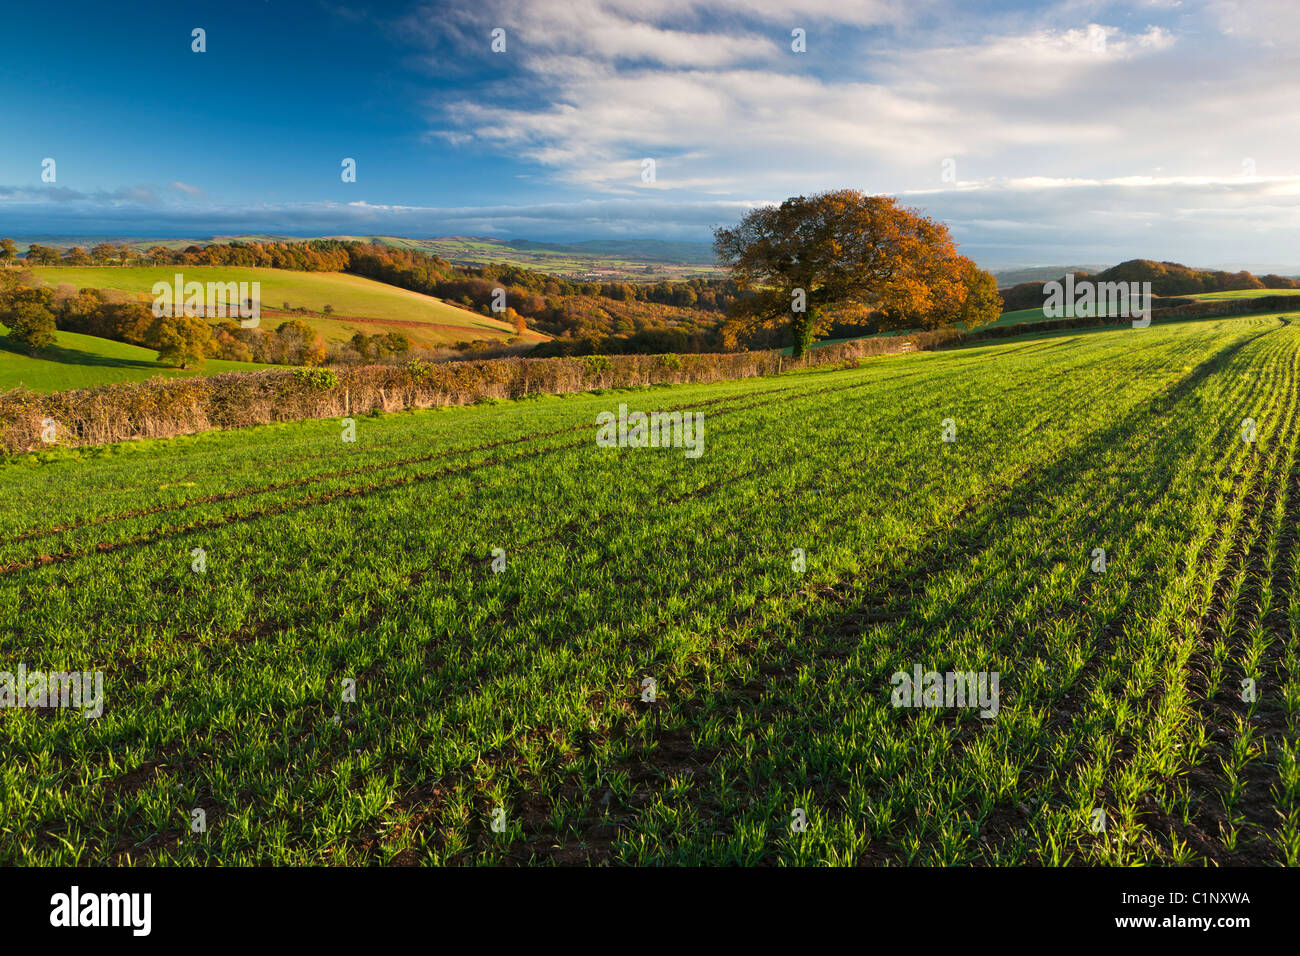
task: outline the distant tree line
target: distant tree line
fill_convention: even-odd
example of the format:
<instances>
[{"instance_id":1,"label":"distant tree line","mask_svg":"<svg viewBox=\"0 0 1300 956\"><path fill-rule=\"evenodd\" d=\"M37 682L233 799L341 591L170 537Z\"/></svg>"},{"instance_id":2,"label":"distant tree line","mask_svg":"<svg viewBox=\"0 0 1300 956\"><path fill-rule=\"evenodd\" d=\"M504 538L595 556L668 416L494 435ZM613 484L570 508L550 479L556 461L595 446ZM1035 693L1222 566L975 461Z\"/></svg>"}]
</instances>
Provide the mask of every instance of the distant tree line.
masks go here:
<instances>
[{"instance_id":1,"label":"distant tree line","mask_svg":"<svg viewBox=\"0 0 1300 956\"><path fill-rule=\"evenodd\" d=\"M1300 288L1300 279L1271 274L1256 276L1248 271L1232 272L1191 268L1180 263L1136 259L1126 261L1096 274L1074 273L1076 283L1083 279L1095 282L1152 282L1152 294L1159 296L1181 296L1240 290ZM1000 290L1004 311L1040 308L1045 300L1044 281L1030 281Z\"/></svg>"},{"instance_id":2,"label":"distant tree line","mask_svg":"<svg viewBox=\"0 0 1300 956\"><path fill-rule=\"evenodd\" d=\"M100 243L87 251L76 247L65 253L34 243L25 254L28 263L260 267L350 273L441 299L508 323L518 336L533 328L554 338L534 349L538 355L723 351L794 343L800 355L819 335L858 335L888 329L939 328L958 322L969 328L996 319L1001 303L993 278L958 253L945 227L885 197L870 197L852 190L840 190L753 211L733 230L718 230L716 249L731 273L728 277L644 283L573 281L513 265L458 266L418 250L350 240L317 239L298 242L235 241L170 250L158 244L140 252L128 244ZM385 344L354 339L349 350L361 361L393 353ZM218 338L224 357L244 354L235 344L243 342L255 356L277 352L230 335Z\"/></svg>"},{"instance_id":3,"label":"distant tree line","mask_svg":"<svg viewBox=\"0 0 1300 956\"><path fill-rule=\"evenodd\" d=\"M31 244L23 257L27 265L102 266L164 265L187 266L229 266L278 268L299 271L343 271L348 268L349 256L343 243L331 240L316 240L309 243L221 243L204 246L192 245L174 251L157 244L144 251L125 243L102 242L87 250L77 245L61 253L56 249L36 243ZM12 240L0 240L0 259L4 259L4 243L13 246Z\"/></svg>"},{"instance_id":4,"label":"distant tree line","mask_svg":"<svg viewBox=\"0 0 1300 956\"><path fill-rule=\"evenodd\" d=\"M710 351L722 348L717 329L722 316L744 292L730 278L648 283L574 281L512 265L456 266L439 257L419 251L357 241L324 239L299 242L264 242L236 241L170 250L158 244L143 251L125 243L101 243L87 250L77 246L64 252L33 243L23 257L29 265L143 265L265 267L302 271L351 273L444 300L510 324L517 336L531 328L564 341L539 345L539 354L633 353L651 351ZM19 259L11 240L4 240L9 263Z\"/></svg>"}]
</instances>

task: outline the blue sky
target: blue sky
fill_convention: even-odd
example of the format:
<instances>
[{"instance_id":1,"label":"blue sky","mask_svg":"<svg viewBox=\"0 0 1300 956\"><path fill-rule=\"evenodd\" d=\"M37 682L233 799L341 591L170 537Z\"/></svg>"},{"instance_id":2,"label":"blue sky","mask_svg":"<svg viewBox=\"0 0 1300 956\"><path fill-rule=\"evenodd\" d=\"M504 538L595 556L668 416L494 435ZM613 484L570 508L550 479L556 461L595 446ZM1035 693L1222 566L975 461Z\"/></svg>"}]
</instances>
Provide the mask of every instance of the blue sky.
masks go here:
<instances>
[{"instance_id":1,"label":"blue sky","mask_svg":"<svg viewBox=\"0 0 1300 956\"><path fill-rule=\"evenodd\" d=\"M1028 3L919 0L486 0L370 6L240 0L226 3L9 5L1 38L0 235L205 236L230 233L476 235L564 240L623 236L708 240L711 226L732 223L749 207L804 192L843 187L896 195L948 222L965 252L989 268L1048 263L1103 263L1138 256L1224 266L1300 268L1295 239L1300 221L1300 66L1290 46L1300 27L1300 5L1288 0L1137 0L1127 3ZM357 160L357 182L339 178L344 157ZM206 53L190 50L195 27L206 30ZM55 159L55 183L40 178L46 157ZM505 52L492 52L491 33L505 30ZM792 50L794 29L804 30L806 53ZM641 176L645 159L655 160L654 181Z\"/></svg>"}]
</instances>

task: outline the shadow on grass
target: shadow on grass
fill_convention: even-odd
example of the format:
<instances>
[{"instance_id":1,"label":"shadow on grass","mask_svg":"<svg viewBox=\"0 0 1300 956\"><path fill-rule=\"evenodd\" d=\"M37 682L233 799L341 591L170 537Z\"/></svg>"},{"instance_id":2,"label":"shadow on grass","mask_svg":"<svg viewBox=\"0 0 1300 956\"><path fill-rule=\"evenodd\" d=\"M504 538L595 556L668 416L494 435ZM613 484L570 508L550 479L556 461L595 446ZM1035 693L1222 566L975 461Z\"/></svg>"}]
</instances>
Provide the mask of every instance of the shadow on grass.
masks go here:
<instances>
[{"instance_id":1,"label":"shadow on grass","mask_svg":"<svg viewBox=\"0 0 1300 956\"><path fill-rule=\"evenodd\" d=\"M32 353L26 347L6 337L0 337L0 349L19 355L70 365L139 369L160 371L166 368L155 361L108 356L85 350L56 345L51 345Z\"/></svg>"}]
</instances>

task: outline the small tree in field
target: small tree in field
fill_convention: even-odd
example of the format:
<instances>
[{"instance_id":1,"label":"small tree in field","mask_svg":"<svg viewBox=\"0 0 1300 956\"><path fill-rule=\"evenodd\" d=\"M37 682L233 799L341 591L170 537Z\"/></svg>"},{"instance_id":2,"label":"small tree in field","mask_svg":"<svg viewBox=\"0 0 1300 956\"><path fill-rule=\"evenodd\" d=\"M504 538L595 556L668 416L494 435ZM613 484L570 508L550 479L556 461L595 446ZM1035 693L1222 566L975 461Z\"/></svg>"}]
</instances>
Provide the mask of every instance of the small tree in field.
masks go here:
<instances>
[{"instance_id":1,"label":"small tree in field","mask_svg":"<svg viewBox=\"0 0 1300 956\"><path fill-rule=\"evenodd\" d=\"M373 356L373 352L369 337L366 333L358 331L353 336L349 343L351 348L355 351L362 361L369 361Z\"/></svg>"},{"instance_id":2,"label":"small tree in field","mask_svg":"<svg viewBox=\"0 0 1300 956\"><path fill-rule=\"evenodd\" d=\"M275 332L279 342L281 356L286 364L302 366L314 366L325 360L326 354L325 346L319 335L309 325L299 320L291 320L281 324Z\"/></svg>"},{"instance_id":3,"label":"small tree in field","mask_svg":"<svg viewBox=\"0 0 1300 956\"><path fill-rule=\"evenodd\" d=\"M397 357L403 355L411 350L412 344L409 338L405 335L399 332L391 331L384 336L384 340L387 350Z\"/></svg>"},{"instance_id":4,"label":"small tree in field","mask_svg":"<svg viewBox=\"0 0 1300 956\"><path fill-rule=\"evenodd\" d=\"M56 326L55 317L50 307L52 296L50 289L16 288L6 294L0 302L0 321L8 327L10 340L19 343L32 353L53 343Z\"/></svg>"},{"instance_id":5,"label":"small tree in field","mask_svg":"<svg viewBox=\"0 0 1300 956\"><path fill-rule=\"evenodd\" d=\"M788 324L796 358L803 355L816 337L834 323L864 325L872 321L883 328L936 327L965 322L969 328L996 319L999 309L988 302L986 292L993 279L958 254L947 227L886 197L868 195L855 190L840 190L807 197L794 197L779 205L749 211L735 228L715 231L715 248L720 262L730 267L741 288L751 293L736 300L723 327L724 340L732 346L751 332Z\"/></svg>"},{"instance_id":6,"label":"small tree in field","mask_svg":"<svg viewBox=\"0 0 1300 956\"><path fill-rule=\"evenodd\" d=\"M177 316L164 316L155 318L145 334L145 345L159 352L158 360L185 369L192 363L199 364L213 351L215 346L212 329L205 321L197 317L181 315Z\"/></svg>"}]
</instances>

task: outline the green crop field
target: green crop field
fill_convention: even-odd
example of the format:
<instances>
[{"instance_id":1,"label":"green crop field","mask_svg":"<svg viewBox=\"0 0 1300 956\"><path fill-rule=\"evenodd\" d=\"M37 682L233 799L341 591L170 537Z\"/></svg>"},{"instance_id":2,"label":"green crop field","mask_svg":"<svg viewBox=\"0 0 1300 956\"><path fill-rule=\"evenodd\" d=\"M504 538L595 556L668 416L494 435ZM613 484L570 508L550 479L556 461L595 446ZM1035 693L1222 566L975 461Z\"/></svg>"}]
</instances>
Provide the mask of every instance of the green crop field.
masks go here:
<instances>
[{"instance_id":1,"label":"green crop field","mask_svg":"<svg viewBox=\"0 0 1300 956\"><path fill-rule=\"evenodd\" d=\"M1062 318L1062 316L1050 317L1046 316L1042 308L1030 308L1002 313L998 318L987 327L1007 326L1022 323L1045 321Z\"/></svg>"},{"instance_id":2,"label":"green crop field","mask_svg":"<svg viewBox=\"0 0 1300 956\"><path fill-rule=\"evenodd\" d=\"M0 392L20 386L38 392L50 392L120 382L142 381L156 376L179 377L235 371L247 371L268 367L260 364L208 359L199 367L182 370L158 364L156 351L98 337L68 332L56 332L54 345L33 356L23 352L0 349ZM0 323L0 336L7 334L7 328Z\"/></svg>"},{"instance_id":3,"label":"green crop field","mask_svg":"<svg viewBox=\"0 0 1300 956\"><path fill-rule=\"evenodd\" d=\"M0 709L0 863L369 863L1300 864L1300 457L1300 322L1272 316L1043 336L739 382L633 390L358 418L352 443L336 419L23 457L0 468L0 656L34 671L103 671L102 717L54 709ZM619 407L702 413L704 450L597 447L595 417ZM895 676L916 670L997 676L995 708L893 706Z\"/></svg>"},{"instance_id":4,"label":"green crop field","mask_svg":"<svg viewBox=\"0 0 1300 956\"><path fill-rule=\"evenodd\" d=\"M31 269L38 277L51 286L67 285L120 290L151 299L154 282L169 282L180 272L188 282L261 282L262 323L272 329L286 319L299 319L314 327L326 342L346 342L357 330L370 334L394 330L402 332L419 345L441 345L472 339L503 340L516 334L509 324L421 294L362 277L340 273L318 273L276 269L202 266L78 267L48 266ZM283 313L282 308L286 301L292 309L304 308L315 314ZM528 342L542 341L547 337L530 331L524 338ZM320 315L327 304L334 310L331 316Z\"/></svg>"},{"instance_id":5,"label":"green crop field","mask_svg":"<svg viewBox=\"0 0 1300 956\"><path fill-rule=\"evenodd\" d=\"M1248 290L1235 290L1222 292L1202 293L1193 294L1195 298L1211 300L1222 299L1256 298L1265 296L1282 295L1300 295L1300 289L1250 289Z\"/></svg>"},{"instance_id":6,"label":"green crop field","mask_svg":"<svg viewBox=\"0 0 1300 956\"><path fill-rule=\"evenodd\" d=\"M1268 295L1284 294L1282 295L1300 294L1300 290L1279 290L1262 289L1188 295L1180 298L1192 298L1206 300L1257 298ZM1020 323L1044 321L1048 318L1041 308L1031 308L1001 313L1003 314L989 326L1005 326ZM1153 308L1159 308L1158 304Z\"/></svg>"}]
</instances>

